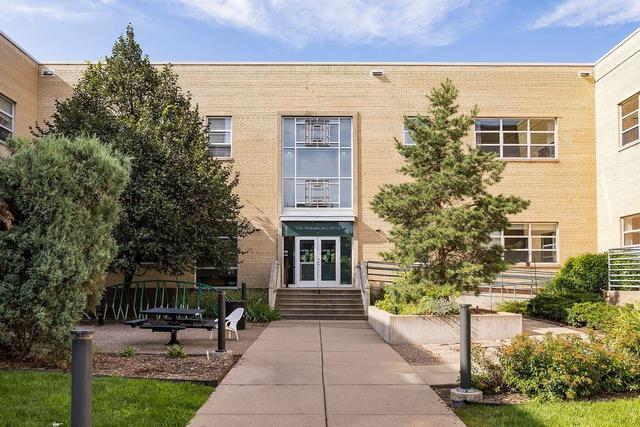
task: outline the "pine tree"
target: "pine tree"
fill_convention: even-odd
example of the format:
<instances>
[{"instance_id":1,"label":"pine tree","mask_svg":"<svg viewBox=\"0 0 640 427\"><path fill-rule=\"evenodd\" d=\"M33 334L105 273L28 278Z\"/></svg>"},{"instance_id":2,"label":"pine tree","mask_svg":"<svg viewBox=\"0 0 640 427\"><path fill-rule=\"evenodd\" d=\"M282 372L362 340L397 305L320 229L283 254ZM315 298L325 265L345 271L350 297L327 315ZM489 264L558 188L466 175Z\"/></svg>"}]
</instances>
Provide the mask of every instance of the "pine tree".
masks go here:
<instances>
[{"instance_id":1,"label":"pine tree","mask_svg":"<svg viewBox=\"0 0 640 427\"><path fill-rule=\"evenodd\" d=\"M135 40L133 28L128 26L125 35L119 37L113 47L112 54L103 61L88 66L70 98L57 102L55 115L42 127L37 127L38 134L56 134L68 136L92 135L130 158L132 164L131 179L121 198L123 214L115 231L118 253L110 267L111 271L124 273L126 283L130 283L137 271L150 262L156 270L177 275L193 269L197 261L202 260L210 267L224 268L237 262L237 251L231 242L252 232L253 228L240 214L241 205L235 190L239 180L230 165L214 159L207 150L207 134L197 107L192 107L190 94L182 92L171 66L154 67Z\"/></svg>"},{"instance_id":2,"label":"pine tree","mask_svg":"<svg viewBox=\"0 0 640 427\"><path fill-rule=\"evenodd\" d=\"M392 225L389 238L392 248L381 255L386 259L396 262L403 267L414 267L399 281L408 285L419 286L452 285L461 290L475 289L479 284L493 281L498 273L509 267L502 257L503 249L498 245L491 245L490 234L505 228L508 224L507 216L521 212L528 206L528 201L515 196L495 195L489 192L489 188L500 181L505 164L492 153L487 153L465 145L463 139L476 119L477 107L468 115L459 115L456 100L458 92L451 81L447 80L427 95L430 105L426 115L404 119L415 145L404 145L396 141L397 149L406 161L399 171L409 178L405 183L384 185L372 201L373 211Z\"/></svg>"}]
</instances>

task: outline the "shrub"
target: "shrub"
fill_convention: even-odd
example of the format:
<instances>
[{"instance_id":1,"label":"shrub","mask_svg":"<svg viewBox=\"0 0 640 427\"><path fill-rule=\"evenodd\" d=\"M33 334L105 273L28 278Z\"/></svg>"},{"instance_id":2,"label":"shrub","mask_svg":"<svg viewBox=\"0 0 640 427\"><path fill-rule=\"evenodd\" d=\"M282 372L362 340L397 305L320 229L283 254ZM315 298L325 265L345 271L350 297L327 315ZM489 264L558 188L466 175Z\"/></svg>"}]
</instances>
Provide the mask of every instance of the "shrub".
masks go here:
<instances>
[{"instance_id":1,"label":"shrub","mask_svg":"<svg viewBox=\"0 0 640 427\"><path fill-rule=\"evenodd\" d=\"M554 284L556 282L552 282L530 301L527 306L526 314L533 316L562 322L566 322L568 311L574 304L582 302L592 302L600 300L599 296L593 293L571 292L559 291Z\"/></svg>"},{"instance_id":2,"label":"shrub","mask_svg":"<svg viewBox=\"0 0 640 427\"><path fill-rule=\"evenodd\" d=\"M254 322L267 322L280 319L279 309L270 307L267 298L261 297L252 297L250 292L248 299L246 308L248 320Z\"/></svg>"},{"instance_id":3,"label":"shrub","mask_svg":"<svg viewBox=\"0 0 640 427\"><path fill-rule=\"evenodd\" d=\"M586 302L576 303L567 310L567 324L579 327L584 326L599 330L605 330L609 328L621 309L604 302L599 301L597 302Z\"/></svg>"},{"instance_id":4,"label":"shrub","mask_svg":"<svg viewBox=\"0 0 640 427\"><path fill-rule=\"evenodd\" d=\"M88 306L95 307L102 293L104 274L117 249L113 236L113 231L120 212L119 197L128 180L128 161L94 138L71 139L50 136L34 141L12 141L10 146L14 153L10 158L0 160L0 201L5 203L15 221L6 230L0 229L0 352L10 357L45 359L50 362L63 362L70 349L70 330L81 319L83 310Z\"/></svg>"},{"instance_id":5,"label":"shrub","mask_svg":"<svg viewBox=\"0 0 640 427\"><path fill-rule=\"evenodd\" d=\"M183 358L187 356L187 355L183 347L177 344L175 344L168 347L167 356L170 358Z\"/></svg>"},{"instance_id":6,"label":"shrub","mask_svg":"<svg viewBox=\"0 0 640 427\"><path fill-rule=\"evenodd\" d=\"M584 293L598 293L608 285L608 256L605 252L600 254L585 254L569 258L557 275L555 279L557 287L567 290L576 291Z\"/></svg>"},{"instance_id":7,"label":"shrub","mask_svg":"<svg viewBox=\"0 0 640 427\"><path fill-rule=\"evenodd\" d=\"M627 386L626 381L617 381L616 372L622 372L615 353L596 340L585 340L573 335L563 335L555 336L548 334L541 341L524 336L515 337L511 344L500 351L500 362L504 372L505 383L515 391L531 397L539 397L545 399L573 399L591 396L600 392L620 391Z\"/></svg>"},{"instance_id":8,"label":"shrub","mask_svg":"<svg viewBox=\"0 0 640 427\"><path fill-rule=\"evenodd\" d=\"M528 301L505 301L497 305L497 311L504 312L520 314L525 314L527 309Z\"/></svg>"},{"instance_id":9,"label":"shrub","mask_svg":"<svg viewBox=\"0 0 640 427\"><path fill-rule=\"evenodd\" d=\"M412 273L408 272L401 276L394 284L384 287L383 298L376 302L375 306L381 309L394 314L419 314L423 315L430 314L455 314L460 310L454 301L460 293L452 286L438 286L421 283L417 284L413 282L413 279L406 280Z\"/></svg>"},{"instance_id":10,"label":"shrub","mask_svg":"<svg viewBox=\"0 0 640 427\"><path fill-rule=\"evenodd\" d=\"M498 394L507 391L508 387L504 379L504 373L501 365L493 361L487 357L485 349L480 345L474 344L472 348L472 364L471 368L472 372L472 387L479 389L488 394Z\"/></svg>"},{"instance_id":11,"label":"shrub","mask_svg":"<svg viewBox=\"0 0 640 427\"><path fill-rule=\"evenodd\" d=\"M637 358L640 357L640 309L635 309L630 305L618 310L618 314L615 318L613 323L609 329L606 338L607 342L613 347L625 352L629 353Z\"/></svg>"},{"instance_id":12,"label":"shrub","mask_svg":"<svg viewBox=\"0 0 640 427\"><path fill-rule=\"evenodd\" d=\"M268 295L266 291L262 289L247 289L246 314L246 320L253 322L266 322L280 319L280 313L278 309L270 307L268 301ZM214 292L206 292L202 294L201 305L206 311L204 317L217 318L217 294ZM237 289L233 289L225 292L226 299L232 301L241 299L241 292Z\"/></svg>"},{"instance_id":13,"label":"shrub","mask_svg":"<svg viewBox=\"0 0 640 427\"><path fill-rule=\"evenodd\" d=\"M134 347L130 346L126 346L128 347L124 347L118 354L122 357L130 357L134 356L137 352L137 351Z\"/></svg>"}]
</instances>

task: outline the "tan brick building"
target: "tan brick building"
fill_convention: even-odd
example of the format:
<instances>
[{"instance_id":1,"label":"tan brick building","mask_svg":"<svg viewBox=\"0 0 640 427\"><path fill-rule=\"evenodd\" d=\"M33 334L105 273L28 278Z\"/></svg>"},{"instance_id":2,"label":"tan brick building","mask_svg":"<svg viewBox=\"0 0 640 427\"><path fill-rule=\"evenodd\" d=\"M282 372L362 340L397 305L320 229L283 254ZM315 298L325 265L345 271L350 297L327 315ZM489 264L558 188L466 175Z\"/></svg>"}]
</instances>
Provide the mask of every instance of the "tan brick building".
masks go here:
<instances>
[{"instance_id":1,"label":"tan brick building","mask_svg":"<svg viewBox=\"0 0 640 427\"><path fill-rule=\"evenodd\" d=\"M598 75L608 58L594 64L583 64L400 63L173 63L182 88L191 93L209 127L213 155L232 159L240 177L239 191L246 216L259 231L239 243L248 252L240 262L237 281L256 287L267 287L272 261L281 262L284 282L300 286L350 286L355 261L376 259L387 243L388 226L374 214L368 203L382 184L401 180L397 170L402 161L396 151L394 139L412 143L404 133L403 118L426 111L425 93L448 77L460 90L459 105L463 112L477 105L481 114L474 129L470 129L467 142L495 152L508 162L503 181L495 191L521 196L532 201L529 210L512 218L513 227L496 236L509 250L506 256L532 268L556 268L570 256L617 246L624 242L602 237L611 227L609 218L604 224L601 205L608 183L595 181L602 175L600 159L596 175L596 144L602 119L614 130L619 119L598 117L597 112L621 101L598 99L598 85L613 78ZM40 64L5 37L0 37L0 94L14 106L13 134L29 137L28 127L51 116L55 100L69 96L86 65L63 63ZM621 61L634 53L625 46L638 50L637 34L611 54ZM638 73L619 95L626 99L640 89ZM624 150L638 157L638 146ZM206 270L198 271L205 281Z\"/></svg>"}]
</instances>

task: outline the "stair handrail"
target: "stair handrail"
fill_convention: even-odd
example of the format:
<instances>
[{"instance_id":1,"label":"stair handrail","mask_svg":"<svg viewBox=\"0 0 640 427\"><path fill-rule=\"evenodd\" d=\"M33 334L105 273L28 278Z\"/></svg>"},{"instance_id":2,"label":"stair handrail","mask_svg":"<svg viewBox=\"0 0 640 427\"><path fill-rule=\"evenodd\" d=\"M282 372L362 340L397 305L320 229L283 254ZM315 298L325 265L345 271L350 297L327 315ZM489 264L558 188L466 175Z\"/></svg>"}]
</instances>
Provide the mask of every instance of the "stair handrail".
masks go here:
<instances>
[{"instance_id":1,"label":"stair handrail","mask_svg":"<svg viewBox=\"0 0 640 427\"><path fill-rule=\"evenodd\" d=\"M280 273L279 262L276 260L272 262L269 284L268 293L269 305L271 308L275 308L277 292L281 284L281 277Z\"/></svg>"},{"instance_id":2,"label":"stair handrail","mask_svg":"<svg viewBox=\"0 0 640 427\"><path fill-rule=\"evenodd\" d=\"M367 265L365 261L361 261L356 265L355 272L355 278L357 286L360 290L361 294L363 307L365 315L368 315L368 309L370 305L370 286L368 281L367 272Z\"/></svg>"}]
</instances>

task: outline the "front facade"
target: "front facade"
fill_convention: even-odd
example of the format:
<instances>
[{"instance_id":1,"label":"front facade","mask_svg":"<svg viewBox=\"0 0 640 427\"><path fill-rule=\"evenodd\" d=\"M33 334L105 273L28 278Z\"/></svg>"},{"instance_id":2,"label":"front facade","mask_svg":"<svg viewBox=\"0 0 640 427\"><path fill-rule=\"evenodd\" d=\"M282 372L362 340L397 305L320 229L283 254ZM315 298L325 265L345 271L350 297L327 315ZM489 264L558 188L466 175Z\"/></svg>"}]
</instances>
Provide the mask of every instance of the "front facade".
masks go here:
<instances>
[{"instance_id":1,"label":"front facade","mask_svg":"<svg viewBox=\"0 0 640 427\"><path fill-rule=\"evenodd\" d=\"M386 249L389 226L372 212L369 202L382 184L400 182L402 158L395 149L395 140L411 144L402 120L427 111L426 93L449 77L459 90L460 112L470 111L476 104L481 112L474 128L467 135L467 143L496 153L507 162L504 178L494 191L530 199L530 208L511 219L513 226L493 236L507 248L507 258L526 268L555 269L572 255L620 246L621 242L603 238L610 226L603 222L601 198L601 168L600 153L599 88L609 77L598 77L599 64L589 64L427 64L381 63L334 64L300 63L174 63L181 87L192 94L207 125L212 155L233 163L240 176L239 192L244 206L244 214L258 231L238 243L247 253L242 257L235 280L256 287L267 287L273 261L280 262L283 283L300 287L352 287L354 266L357 261L379 259L379 251ZM29 86L4 68L5 59L26 54L6 38L0 37L0 94L15 106L13 134L29 137L28 127L49 117L54 111L56 99L67 98L86 67L82 64L35 64L35 83L29 97L21 98L16 88ZM198 281L208 279L206 265L197 270ZM640 78L635 77L636 89L640 84ZM640 147L629 147L629 154Z\"/></svg>"}]
</instances>

